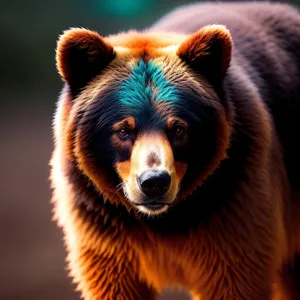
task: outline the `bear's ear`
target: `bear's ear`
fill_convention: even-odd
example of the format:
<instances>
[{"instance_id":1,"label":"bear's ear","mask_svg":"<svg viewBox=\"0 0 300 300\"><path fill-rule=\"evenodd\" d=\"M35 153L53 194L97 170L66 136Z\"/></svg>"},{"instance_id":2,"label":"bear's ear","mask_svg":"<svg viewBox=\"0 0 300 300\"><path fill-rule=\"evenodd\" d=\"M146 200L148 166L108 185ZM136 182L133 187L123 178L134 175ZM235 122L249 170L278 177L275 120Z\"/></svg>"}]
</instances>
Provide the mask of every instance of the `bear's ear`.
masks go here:
<instances>
[{"instance_id":1,"label":"bear's ear","mask_svg":"<svg viewBox=\"0 0 300 300\"><path fill-rule=\"evenodd\" d=\"M210 25L202 28L191 36L180 45L177 51L177 55L184 61L199 72L210 79L216 79L222 77L226 72L230 65L232 49L232 39L229 31L222 25Z\"/></svg>"},{"instance_id":2,"label":"bear's ear","mask_svg":"<svg viewBox=\"0 0 300 300\"><path fill-rule=\"evenodd\" d=\"M63 35L59 39L57 44L56 57L57 68L61 76L69 85L73 93L75 93L85 85L107 65L111 62L114 57L114 48L106 42L98 33L89 30L76 28L65 31Z\"/></svg>"}]
</instances>

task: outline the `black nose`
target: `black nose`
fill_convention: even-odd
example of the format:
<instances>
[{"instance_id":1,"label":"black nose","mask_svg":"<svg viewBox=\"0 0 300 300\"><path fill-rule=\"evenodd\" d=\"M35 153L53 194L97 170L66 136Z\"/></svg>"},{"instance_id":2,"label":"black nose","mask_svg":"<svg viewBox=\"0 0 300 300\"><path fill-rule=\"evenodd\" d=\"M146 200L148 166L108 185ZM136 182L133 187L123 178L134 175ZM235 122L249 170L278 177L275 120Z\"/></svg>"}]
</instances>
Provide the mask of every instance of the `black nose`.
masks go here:
<instances>
[{"instance_id":1,"label":"black nose","mask_svg":"<svg viewBox=\"0 0 300 300\"><path fill-rule=\"evenodd\" d=\"M138 182L143 193L150 197L160 197L164 195L168 190L170 186L171 180L171 179L170 175L166 172L164 171L150 170L142 173L138 178Z\"/></svg>"}]
</instances>

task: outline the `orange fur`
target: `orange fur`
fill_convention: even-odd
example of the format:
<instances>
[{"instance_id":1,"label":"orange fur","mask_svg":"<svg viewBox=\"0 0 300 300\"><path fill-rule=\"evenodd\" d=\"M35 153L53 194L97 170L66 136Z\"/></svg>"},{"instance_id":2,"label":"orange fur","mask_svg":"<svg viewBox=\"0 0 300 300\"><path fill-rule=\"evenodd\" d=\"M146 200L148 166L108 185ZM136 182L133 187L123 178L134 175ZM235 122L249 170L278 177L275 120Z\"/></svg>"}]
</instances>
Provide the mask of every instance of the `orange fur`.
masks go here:
<instances>
[{"instance_id":1,"label":"orange fur","mask_svg":"<svg viewBox=\"0 0 300 300\"><path fill-rule=\"evenodd\" d=\"M152 57L152 58L161 56L164 53L173 47L177 47L185 38L185 36L180 34L160 32L144 32L142 33L134 31L130 31L130 32L123 34L112 36L107 37L106 39L113 47L121 52L130 53L131 56L140 57Z\"/></svg>"}]
</instances>

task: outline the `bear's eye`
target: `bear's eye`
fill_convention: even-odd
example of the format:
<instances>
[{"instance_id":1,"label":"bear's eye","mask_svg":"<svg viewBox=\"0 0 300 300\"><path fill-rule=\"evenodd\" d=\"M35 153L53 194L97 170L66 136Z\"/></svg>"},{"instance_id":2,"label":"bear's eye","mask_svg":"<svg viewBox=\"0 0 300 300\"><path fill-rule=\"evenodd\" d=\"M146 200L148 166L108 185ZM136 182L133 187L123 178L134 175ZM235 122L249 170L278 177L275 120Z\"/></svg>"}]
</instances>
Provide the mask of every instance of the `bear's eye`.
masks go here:
<instances>
[{"instance_id":1,"label":"bear's eye","mask_svg":"<svg viewBox=\"0 0 300 300\"><path fill-rule=\"evenodd\" d=\"M183 137L185 133L185 129L184 127L180 125L176 125L174 128L174 130L176 137Z\"/></svg>"},{"instance_id":2,"label":"bear's eye","mask_svg":"<svg viewBox=\"0 0 300 300\"><path fill-rule=\"evenodd\" d=\"M127 130L128 129L122 128L118 131L119 138L120 137L122 139L124 139L129 138L129 134Z\"/></svg>"}]
</instances>

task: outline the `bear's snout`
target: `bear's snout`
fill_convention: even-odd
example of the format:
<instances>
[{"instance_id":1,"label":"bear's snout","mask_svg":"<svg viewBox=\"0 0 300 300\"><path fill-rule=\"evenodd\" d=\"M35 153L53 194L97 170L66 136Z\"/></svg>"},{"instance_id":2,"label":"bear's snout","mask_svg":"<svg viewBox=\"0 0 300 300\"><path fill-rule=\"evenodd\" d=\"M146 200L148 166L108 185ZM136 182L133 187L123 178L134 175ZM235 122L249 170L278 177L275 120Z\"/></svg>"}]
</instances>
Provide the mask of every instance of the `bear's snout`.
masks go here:
<instances>
[{"instance_id":1,"label":"bear's snout","mask_svg":"<svg viewBox=\"0 0 300 300\"><path fill-rule=\"evenodd\" d=\"M163 196L169 189L171 181L171 177L168 172L164 171L156 170L148 170L144 172L137 178L138 184L141 190L147 197L154 198L158 198Z\"/></svg>"}]
</instances>

